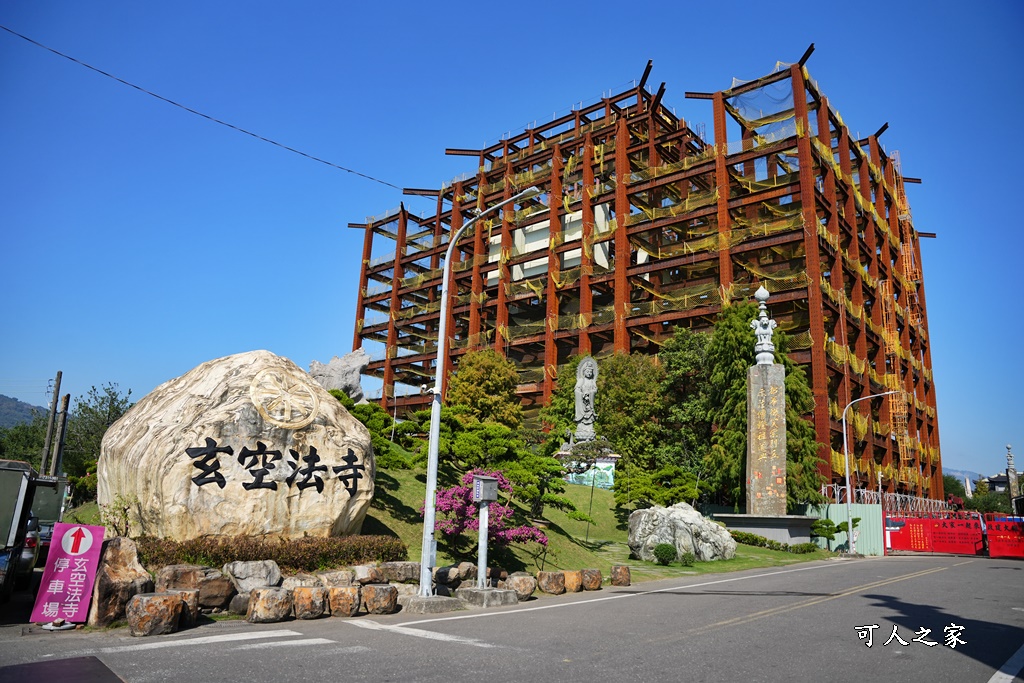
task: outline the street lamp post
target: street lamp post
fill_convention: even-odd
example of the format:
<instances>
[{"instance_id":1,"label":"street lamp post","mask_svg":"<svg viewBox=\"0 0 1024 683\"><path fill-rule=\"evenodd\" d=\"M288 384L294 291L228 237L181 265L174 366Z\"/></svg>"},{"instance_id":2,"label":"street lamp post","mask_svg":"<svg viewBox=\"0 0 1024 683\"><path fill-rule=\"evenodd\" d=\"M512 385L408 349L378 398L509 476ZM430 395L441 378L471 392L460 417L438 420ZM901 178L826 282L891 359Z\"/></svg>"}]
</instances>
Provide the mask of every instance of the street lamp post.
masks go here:
<instances>
[{"instance_id":1,"label":"street lamp post","mask_svg":"<svg viewBox=\"0 0 1024 683\"><path fill-rule=\"evenodd\" d=\"M858 402L887 395L901 393L900 389L871 395L854 400L848 403L844 409L842 415L843 446L844 450L845 477L846 491L847 526L850 554L855 554L855 541L853 532L852 511L852 492L850 478L850 466L848 450L848 441L846 419L847 412L851 406Z\"/></svg>"},{"instance_id":2,"label":"street lamp post","mask_svg":"<svg viewBox=\"0 0 1024 683\"><path fill-rule=\"evenodd\" d=\"M541 193L539 188L531 187L482 211L462 225L450 238L445 257L442 282L436 365L429 433L427 475L424 511L424 525L422 541L419 595L428 598L432 593L432 582L431 569L434 553L435 501L438 467L439 443L439 432L441 412L441 396L445 357L447 349L446 329L451 260L457 242L462 235L482 217L510 203Z\"/></svg>"}]
</instances>

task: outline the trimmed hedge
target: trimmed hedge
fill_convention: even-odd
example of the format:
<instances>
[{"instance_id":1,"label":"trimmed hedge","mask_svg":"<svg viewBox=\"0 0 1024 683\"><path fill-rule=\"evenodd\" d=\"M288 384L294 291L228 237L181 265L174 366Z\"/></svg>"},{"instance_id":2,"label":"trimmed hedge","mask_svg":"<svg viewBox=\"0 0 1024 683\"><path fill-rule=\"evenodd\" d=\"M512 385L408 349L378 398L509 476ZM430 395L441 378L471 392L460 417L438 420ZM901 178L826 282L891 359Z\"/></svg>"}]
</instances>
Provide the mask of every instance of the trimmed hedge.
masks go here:
<instances>
[{"instance_id":1,"label":"trimmed hedge","mask_svg":"<svg viewBox=\"0 0 1024 683\"><path fill-rule=\"evenodd\" d=\"M805 554L813 552L820 549L815 543L803 543L791 545L781 542L769 539L759 535L746 532L730 530L729 532L733 539L738 543L760 547L764 547L773 550L798 554Z\"/></svg>"},{"instance_id":2,"label":"trimmed hedge","mask_svg":"<svg viewBox=\"0 0 1024 683\"><path fill-rule=\"evenodd\" d=\"M284 572L307 572L368 563L405 560L408 552L406 545L398 538L387 536L347 536L343 537L309 537L291 540L272 540L259 537L202 538L181 542L145 537L136 539L141 563L149 570L173 564L196 564L218 568L232 561L274 560Z\"/></svg>"}]
</instances>

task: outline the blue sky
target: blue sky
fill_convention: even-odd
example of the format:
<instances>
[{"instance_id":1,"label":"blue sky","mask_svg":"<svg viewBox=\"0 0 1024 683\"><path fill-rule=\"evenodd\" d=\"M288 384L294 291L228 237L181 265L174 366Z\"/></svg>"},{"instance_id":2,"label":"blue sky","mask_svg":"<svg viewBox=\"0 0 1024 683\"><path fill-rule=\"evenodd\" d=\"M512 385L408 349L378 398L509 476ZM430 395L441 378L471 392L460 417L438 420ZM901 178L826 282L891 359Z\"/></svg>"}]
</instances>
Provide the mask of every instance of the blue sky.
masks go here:
<instances>
[{"instance_id":1,"label":"blue sky","mask_svg":"<svg viewBox=\"0 0 1024 683\"><path fill-rule=\"evenodd\" d=\"M907 189L917 228L940 235L922 244L943 464L992 474L1005 467L1005 443L1013 444L1024 468L1022 343L1024 339L1021 218L998 203L1020 196L1024 3L1012 2L803 3L638 4L597 2L584 5L453 3L202 2L150 3L114 1L102 3L0 2L0 24L189 107L400 187L431 187L474 168L470 159L443 156L444 147L477 147L639 79L649 58L655 61L650 83L667 82L665 102L692 123L712 124L710 103L683 99L684 90L712 91L768 73L778 60L796 62L812 41L817 47L807 67L855 133L866 135L890 122L881 139L888 151L900 150L905 174L925 180ZM351 350L362 234L345 226L406 202L412 210L430 211L433 203L287 152L170 106L0 31L0 227L2 231L0 392L43 406L47 380L62 369L65 392L81 397L92 386L114 381L137 398L208 359L255 349L268 349L305 366Z\"/></svg>"}]
</instances>

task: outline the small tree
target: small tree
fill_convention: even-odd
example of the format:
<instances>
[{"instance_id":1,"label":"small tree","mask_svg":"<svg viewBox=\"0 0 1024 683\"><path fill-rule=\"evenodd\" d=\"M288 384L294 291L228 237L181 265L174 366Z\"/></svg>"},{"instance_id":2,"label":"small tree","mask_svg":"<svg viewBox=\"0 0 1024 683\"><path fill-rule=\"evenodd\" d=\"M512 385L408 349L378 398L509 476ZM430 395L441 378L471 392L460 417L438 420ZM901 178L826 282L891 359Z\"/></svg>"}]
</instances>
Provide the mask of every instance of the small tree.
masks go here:
<instances>
[{"instance_id":1,"label":"small tree","mask_svg":"<svg viewBox=\"0 0 1024 683\"><path fill-rule=\"evenodd\" d=\"M78 476L85 475L87 470L95 464L100 454L102 439L107 429L131 407L131 389L123 395L116 383L108 383L99 389L92 386L85 397L76 398L69 417L63 462L63 468L69 475Z\"/></svg>"},{"instance_id":2,"label":"small tree","mask_svg":"<svg viewBox=\"0 0 1024 683\"><path fill-rule=\"evenodd\" d=\"M456 370L449 380L446 401L449 405L460 405L466 407L461 414L468 421L493 422L514 429L518 428L522 421L521 402L516 392L519 378L516 366L493 349L467 352L460 360Z\"/></svg>"}]
</instances>

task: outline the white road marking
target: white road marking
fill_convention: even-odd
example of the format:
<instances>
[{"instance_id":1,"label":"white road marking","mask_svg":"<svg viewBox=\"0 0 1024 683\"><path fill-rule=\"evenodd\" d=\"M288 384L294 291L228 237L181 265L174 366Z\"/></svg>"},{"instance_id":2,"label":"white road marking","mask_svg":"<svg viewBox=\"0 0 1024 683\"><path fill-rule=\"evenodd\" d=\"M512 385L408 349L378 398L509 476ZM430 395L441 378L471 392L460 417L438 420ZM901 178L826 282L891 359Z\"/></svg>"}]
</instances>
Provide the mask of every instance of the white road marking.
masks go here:
<instances>
[{"instance_id":1,"label":"white road marking","mask_svg":"<svg viewBox=\"0 0 1024 683\"><path fill-rule=\"evenodd\" d=\"M1024 645L1022 645L1010 659L989 679L989 683L1012 683L1018 674L1024 671Z\"/></svg>"},{"instance_id":2,"label":"white road marking","mask_svg":"<svg viewBox=\"0 0 1024 683\"><path fill-rule=\"evenodd\" d=\"M248 633L238 633L194 638L167 640L129 645L76 651L68 653L62 653L62 658L95 654L107 654L200 645L237 641L303 635L301 633L289 630L273 630Z\"/></svg>"},{"instance_id":3,"label":"white road marking","mask_svg":"<svg viewBox=\"0 0 1024 683\"><path fill-rule=\"evenodd\" d=\"M513 615L520 614L524 612L563 608L591 604L605 601L642 596L683 589L690 589L724 583L762 578L795 572L829 568L841 566L841 563L830 563L828 564L784 570L749 576L735 577L693 584L679 585L658 589L633 593L623 593L597 598L532 607L528 607L498 612L482 612L466 615L425 619L406 622L408 624L420 624L486 617ZM857 560L842 563L860 562L865 560Z\"/></svg>"},{"instance_id":4,"label":"white road marking","mask_svg":"<svg viewBox=\"0 0 1024 683\"><path fill-rule=\"evenodd\" d=\"M343 622L350 625L372 630L379 630L391 632L398 634L428 639L468 645L484 648L493 648L498 646L475 639L465 637L434 632L401 626L386 625L367 620Z\"/></svg>"},{"instance_id":5,"label":"white road marking","mask_svg":"<svg viewBox=\"0 0 1024 683\"><path fill-rule=\"evenodd\" d=\"M338 642L327 639L321 638L304 639L283 641L277 641L266 643L257 643L249 644L232 648L234 650L242 650L261 649L275 647L284 647L299 646L332 644Z\"/></svg>"}]
</instances>

